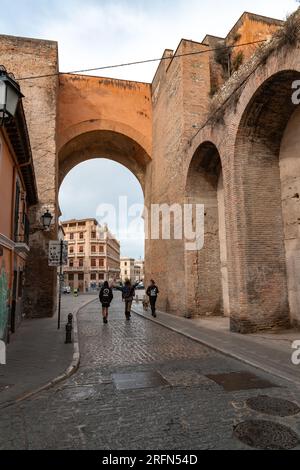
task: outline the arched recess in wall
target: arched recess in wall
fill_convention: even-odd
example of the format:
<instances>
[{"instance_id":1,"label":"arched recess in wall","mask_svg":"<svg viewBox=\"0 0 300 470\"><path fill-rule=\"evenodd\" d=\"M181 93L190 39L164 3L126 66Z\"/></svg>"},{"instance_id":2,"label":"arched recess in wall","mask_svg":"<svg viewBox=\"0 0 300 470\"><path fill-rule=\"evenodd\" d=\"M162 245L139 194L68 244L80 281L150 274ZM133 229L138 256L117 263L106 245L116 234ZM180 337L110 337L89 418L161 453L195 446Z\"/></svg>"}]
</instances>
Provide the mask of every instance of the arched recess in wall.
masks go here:
<instances>
[{"instance_id":1,"label":"arched recess in wall","mask_svg":"<svg viewBox=\"0 0 300 470\"><path fill-rule=\"evenodd\" d=\"M211 142L206 142L201 144L194 154L189 167L186 184L185 201L189 204L204 204L204 247L198 251L186 251L185 267L186 273L186 303L189 316L205 315L229 315L228 277L227 270L227 259L223 179L221 160L217 147Z\"/></svg>"},{"instance_id":2,"label":"arched recess in wall","mask_svg":"<svg viewBox=\"0 0 300 470\"><path fill-rule=\"evenodd\" d=\"M238 241L236 248L238 254L237 259L239 264L234 271L237 300L235 304L240 306L231 317L231 327L233 331L246 332L289 326L289 309L286 262L286 248L289 244L288 221L291 204L287 195L287 186L293 194L289 180L293 178L293 168L289 166L288 160L282 164L286 170L280 171L279 159L283 136L291 116L296 112L296 106L292 103L293 82L300 78L300 72L286 70L272 76L264 82L253 96L245 110L239 126L235 148L234 179L236 190L236 214ZM299 121L296 120L292 133L299 143ZM299 162L299 156L294 155L293 160ZM282 147L287 151L288 143Z\"/></svg>"},{"instance_id":3,"label":"arched recess in wall","mask_svg":"<svg viewBox=\"0 0 300 470\"><path fill-rule=\"evenodd\" d=\"M92 130L94 131L85 132L75 136L64 144L60 150L58 160L59 172L58 185L59 187L67 173L78 164L90 159L97 157L104 157L120 163L130 170L138 179L145 192L145 176L147 166L151 159L146 150L136 141L122 133L110 130Z\"/></svg>"}]
</instances>

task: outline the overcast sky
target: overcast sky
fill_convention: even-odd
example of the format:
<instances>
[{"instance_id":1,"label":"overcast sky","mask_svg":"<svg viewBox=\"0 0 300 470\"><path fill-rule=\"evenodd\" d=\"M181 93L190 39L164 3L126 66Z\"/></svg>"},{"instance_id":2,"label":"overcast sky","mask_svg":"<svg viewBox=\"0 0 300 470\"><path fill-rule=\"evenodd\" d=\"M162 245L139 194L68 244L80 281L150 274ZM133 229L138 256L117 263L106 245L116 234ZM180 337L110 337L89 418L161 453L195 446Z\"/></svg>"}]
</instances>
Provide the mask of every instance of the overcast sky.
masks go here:
<instances>
[{"instance_id":1,"label":"overcast sky","mask_svg":"<svg viewBox=\"0 0 300 470\"><path fill-rule=\"evenodd\" d=\"M166 48L175 50L181 38L192 39L200 42L207 33L222 37L226 35L243 12L247 11L276 18L283 19L300 5L294 0L129 0L15 0L10 2L0 0L1 9L0 22L0 33L22 36L57 40L59 44L60 71L64 72L113 64L159 57ZM144 198L138 182L125 168L107 160L100 159L87 162L72 170L66 178L61 189L60 202L64 218L89 216L96 217L96 209L100 203L115 203L119 195L129 195L132 202L141 203ZM98 72L103 76L142 81L151 82L157 66L156 63ZM122 254L136 257L143 256L143 240L132 242L122 241Z\"/></svg>"}]
</instances>

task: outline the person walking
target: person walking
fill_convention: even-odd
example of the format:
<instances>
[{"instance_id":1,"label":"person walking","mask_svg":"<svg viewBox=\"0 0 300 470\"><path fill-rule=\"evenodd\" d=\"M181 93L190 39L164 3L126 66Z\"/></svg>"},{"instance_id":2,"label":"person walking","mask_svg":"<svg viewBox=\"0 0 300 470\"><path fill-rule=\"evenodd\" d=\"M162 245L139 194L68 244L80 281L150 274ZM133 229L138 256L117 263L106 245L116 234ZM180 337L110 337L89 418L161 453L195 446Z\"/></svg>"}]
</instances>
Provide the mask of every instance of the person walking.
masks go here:
<instances>
[{"instance_id":1,"label":"person walking","mask_svg":"<svg viewBox=\"0 0 300 470\"><path fill-rule=\"evenodd\" d=\"M150 286L147 289L146 294L148 295L150 303L152 314L153 317L156 317L156 305L157 297L159 293L159 290L155 283L155 282L152 278Z\"/></svg>"},{"instance_id":2,"label":"person walking","mask_svg":"<svg viewBox=\"0 0 300 470\"><path fill-rule=\"evenodd\" d=\"M131 311L132 303L135 293L135 287L132 285L130 280L126 280L125 285L123 288L122 293L122 297L125 302L125 315L127 320L129 321L131 317Z\"/></svg>"},{"instance_id":3,"label":"person walking","mask_svg":"<svg viewBox=\"0 0 300 470\"><path fill-rule=\"evenodd\" d=\"M113 294L112 290L109 286L108 282L106 281L105 281L100 291L99 296L100 301L102 305L102 309L103 323L106 324L108 323L108 310L113 299Z\"/></svg>"}]
</instances>

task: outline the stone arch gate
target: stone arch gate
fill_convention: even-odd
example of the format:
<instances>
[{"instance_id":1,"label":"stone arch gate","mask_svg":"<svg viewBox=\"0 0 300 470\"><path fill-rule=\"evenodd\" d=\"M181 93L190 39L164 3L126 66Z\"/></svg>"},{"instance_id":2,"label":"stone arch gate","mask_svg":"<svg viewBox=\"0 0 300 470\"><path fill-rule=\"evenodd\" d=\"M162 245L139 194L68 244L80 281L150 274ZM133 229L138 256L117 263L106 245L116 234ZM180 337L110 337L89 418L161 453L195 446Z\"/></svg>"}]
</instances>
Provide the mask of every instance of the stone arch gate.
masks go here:
<instances>
[{"instance_id":1,"label":"stone arch gate","mask_svg":"<svg viewBox=\"0 0 300 470\"><path fill-rule=\"evenodd\" d=\"M75 165L90 158L105 157L116 161L127 167L136 176L142 187L146 201L148 196L147 173L151 161L152 127L151 84L79 75L59 74L57 42L7 36L0 36L0 51L1 61L9 71L13 73L20 84L25 97L24 102L32 149L39 196L39 205L32 208L30 216L31 228L31 250L27 265L25 309L27 316L52 316L56 308L57 276L56 270L48 267L47 256L49 240L57 238L59 209L58 204L58 193L61 183L66 175ZM50 232L43 232L39 218L47 208L56 216ZM41 77L31 79L32 75Z\"/></svg>"},{"instance_id":2,"label":"stone arch gate","mask_svg":"<svg viewBox=\"0 0 300 470\"><path fill-rule=\"evenodd\" d=\"M269 52L262 58L256 54L229 79L213 100L218 110L212 119L206 118L211 112L211 58L209 54L185 56L187 52L206 52L207 44L182 40L177 50L180 59L169 58L173 51L166 51L151 85L96 77L58 74L57 46L55 42L0 36L0 61L19 78L25 98L25 108L32 146L40 203L31 212L31 254L28 267L26 308L28 316L53 315L57 273L47 267L47 246L49 239L57 237L56 225L48 235L41 231L39 217L47 207L58 215L57 197L59 185L69 170L78 163L100 153L125 165L135 174L143 187L146 207L153 203L181 204L188 200L208 200L209 240L201 254L186 256L183 240L154 240L146 242L146 276L153 275L160 287L160 308L181 316L192 315L223 314L226 306L232 330L245 333L300 324L299 225L300 221L299 108L291 105L292 82L300 78L300 55L298 46L273 47L272 41L268 44ZM202 302L208 291L211 297ZM37 80L29 78L41 74Z\"/></svg>"}]
</instances>

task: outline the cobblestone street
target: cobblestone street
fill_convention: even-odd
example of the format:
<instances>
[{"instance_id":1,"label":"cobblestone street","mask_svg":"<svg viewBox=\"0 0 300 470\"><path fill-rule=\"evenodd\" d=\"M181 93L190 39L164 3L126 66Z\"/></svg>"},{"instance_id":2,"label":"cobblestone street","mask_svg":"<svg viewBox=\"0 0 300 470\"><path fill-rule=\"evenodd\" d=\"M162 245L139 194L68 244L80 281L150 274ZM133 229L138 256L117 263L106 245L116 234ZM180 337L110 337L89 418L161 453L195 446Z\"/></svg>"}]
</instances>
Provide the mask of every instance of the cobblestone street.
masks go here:
<instances>
[{"instance_id":1,"label":"cobblestone street","mask_svg":"<svg viewBox=\"0 0 300 470\"><path fill-rule=\"evenodd\" d=\"M79 371L71 378L57 387L19 404L0 411L0 449L86 449L123 450L152 449L183 450L212 449L247 449L245 445L233 436L233 429L235 425L248 419L264 419L283 424L300 434L299 415L283 418L270 417L250 410L245 403L248 398L263 395L288 399L297 403L299 399L299 389L295 386L254 369L202 346L198 343L134 314L130 322L125 321L121 300L116 292L112 306L108 325L103 325L98 301L87 306L80 313L78 319L81 360ZM226 374L236 372L250 372L263 381L261 388L237 387L230 392L210 378L216 374Z\"/></svg>"}]
</instances>

